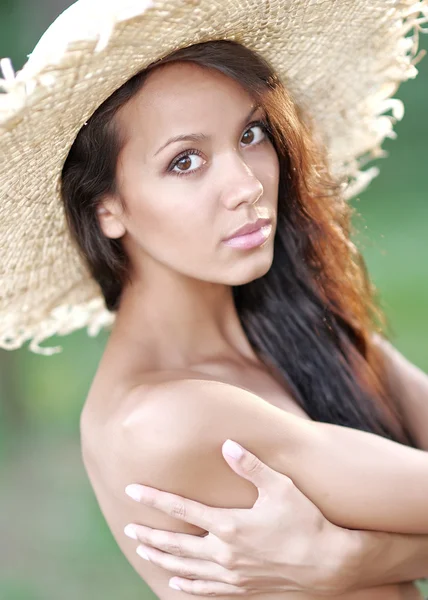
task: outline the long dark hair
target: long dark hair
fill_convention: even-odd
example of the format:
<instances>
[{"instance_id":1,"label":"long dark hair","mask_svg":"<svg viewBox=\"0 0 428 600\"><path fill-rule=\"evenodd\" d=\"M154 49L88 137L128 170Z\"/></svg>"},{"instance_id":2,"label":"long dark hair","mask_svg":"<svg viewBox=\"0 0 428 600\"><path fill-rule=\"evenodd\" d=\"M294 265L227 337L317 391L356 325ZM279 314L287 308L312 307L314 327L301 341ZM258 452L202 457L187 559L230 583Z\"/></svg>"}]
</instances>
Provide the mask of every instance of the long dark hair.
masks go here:
<instances>
[{"instance_id":1,"label":"long dark hair","mask_svg":"<svg viewBox=\"0 0 428 600\"><path fill-rule=\"evenodd\" d=\"M103 196L116 191L116 164L121 142L113 117L119 109L139 91L150 71L175 61L191 61L205 68L215 69L234 79L264 107L268 124L268 133L278 155L280 167L277 232L275 237L273 265L263 277L233 288L234 299L241 322L251 344L262 360L276 368L290 387L296 401L313 420L337 424L371 432L411 445L416 444L405 427L398 408L387 386L381 357L373 341L373 334L379 327L381 315L374 302L373 293L362 258L350 240L352 209L340 194L341 187L330 177L324 149L315 144L308 120L301 114L287 91L266 61L237 42L219 40L194 45L174 52L138 73L118 89L98 108L78 134L70 150L62 171L62 195L70 230L104 296L107 308L117 310L122 289L128 274L128 261L120 241L104 237L95 210Z\"/></svg>"}]
</instances>

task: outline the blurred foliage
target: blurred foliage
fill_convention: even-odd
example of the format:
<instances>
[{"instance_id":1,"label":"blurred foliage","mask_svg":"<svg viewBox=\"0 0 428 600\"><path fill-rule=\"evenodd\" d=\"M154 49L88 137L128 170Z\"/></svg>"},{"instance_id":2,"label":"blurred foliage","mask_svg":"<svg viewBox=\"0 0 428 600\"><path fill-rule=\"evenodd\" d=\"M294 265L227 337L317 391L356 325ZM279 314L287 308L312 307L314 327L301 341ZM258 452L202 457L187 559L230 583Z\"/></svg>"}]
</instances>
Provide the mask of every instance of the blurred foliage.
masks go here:
<instances>
[{"instance_id":1,"label":"blurred foliage","mask_svg":"<svg viewBox=\"0 0 428 600\"><path fill-rule=\"evenodd\" d=\"M0 502L0 600L89 600L94 598L132 600L155 597L136 574L121 554L101 515L81 464L78 432L79 414L106 341L107 333L92 339L81 331L67 337L55 339L53 343L63 345L63 352L48 358L30 353L26 348L12 352L0 351L0 464L2 487ZM357 240L380 293L380 299L390 322L393 342L413 362L428 372L428 318L428 204L427 200L428 140L428 57L419 64L420 73L416 80L404 84L396 95L404 101L406 113L403 121L396 126L398 140L383 144L390 154L389 159L377 161L382 173L354 203L359 214L354 222L358 230ZM21 67L45 28L70 2L55 0L0 0L0 57L10 56L16 69ZM421 38L421 48L428 48L428 36Z\"/></svg>"}]
</instances>

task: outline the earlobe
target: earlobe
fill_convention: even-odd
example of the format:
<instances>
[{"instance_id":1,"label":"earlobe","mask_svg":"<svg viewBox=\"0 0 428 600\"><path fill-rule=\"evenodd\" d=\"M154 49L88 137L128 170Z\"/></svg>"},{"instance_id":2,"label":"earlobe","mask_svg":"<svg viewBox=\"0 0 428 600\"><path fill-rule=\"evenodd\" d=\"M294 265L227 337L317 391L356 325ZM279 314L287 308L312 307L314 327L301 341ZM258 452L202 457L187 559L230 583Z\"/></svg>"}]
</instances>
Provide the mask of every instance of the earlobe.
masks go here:
<instances>
[{"instance_id":1,"label":"earlobe","mask_svg":"<svg viewBox=\"0 0 428 600\"><path fill-rule=\"evenodd\" d=\"M126 229L121 220L112 207L109 202L101 202L96 209L97 215L101 230L102 230L105 236L111 239L117 239L125 235Z\"/></svg>"}]
</instances>

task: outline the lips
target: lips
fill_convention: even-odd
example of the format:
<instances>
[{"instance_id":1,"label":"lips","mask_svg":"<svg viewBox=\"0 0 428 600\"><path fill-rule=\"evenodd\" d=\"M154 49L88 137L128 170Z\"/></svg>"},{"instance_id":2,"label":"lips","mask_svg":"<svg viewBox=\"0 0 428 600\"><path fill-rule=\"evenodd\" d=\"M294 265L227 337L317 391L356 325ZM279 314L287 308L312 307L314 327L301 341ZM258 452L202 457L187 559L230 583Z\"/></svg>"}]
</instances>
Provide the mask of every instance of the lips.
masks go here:
<instances>
[{"instance_id":1,"label":"lips","mask_svg":"<svg viewBox=\"0 0 428 600\"><path fill-rule=\"evenodd\" d=\"M249 223L238 229L231 235L223 240L226 241L236 237L245 235L254 232L258 230L262 227L267 225L271 223L271 220L266 218L260 218L253 223Z\"/></svg>"}]
</instances>

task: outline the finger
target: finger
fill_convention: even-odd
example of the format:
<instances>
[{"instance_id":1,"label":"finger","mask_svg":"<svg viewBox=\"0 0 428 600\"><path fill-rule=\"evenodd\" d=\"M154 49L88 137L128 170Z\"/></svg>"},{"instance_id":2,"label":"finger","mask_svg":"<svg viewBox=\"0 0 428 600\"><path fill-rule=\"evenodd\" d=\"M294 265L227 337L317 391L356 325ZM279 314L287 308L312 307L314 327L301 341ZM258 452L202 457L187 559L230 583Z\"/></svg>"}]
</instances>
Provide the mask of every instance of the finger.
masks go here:
<instances>
[{"instance_id":1,"label":"finger","mask_svg":"<svg viewBox=\"0 0 428 600\"><path fill-rule=\"evenodd\" d=\"M194 558L205 560L215 561L215 546L214 542L215 538L210 534L204 537L155 529L146 526L138 525L133 523L126 526L124 532L130 538L139 540L140 542L161 550L166 553L181 557Z\"/></svg>"},{"instance_id":2,"label":"finger","mask_svg":"<svg viewBox=\"0 0 428 600\"><path fill-rule=\"evenodd\" d=\"M170 585L173 584L178 586L182 592L191 594L205 596L214 596L231 595L241 596L245 595L247 596L251 593L244 588L238 587L230 584L212 581L198 580L191 580L175 577L170 580Z\"/></svg>"},{"instance_id":3,"label":"finger","mask_svg":"<svg viewBox=\"0 0 428 600\"><path fill-rule=\"evenodd\" d=\"M260 489L269 490L274 491L278 486L279 478L284 482L291 481L288 477L272 469L253 454L235 442L228 439L223 443L222 450L223 455L228 464L237 474L251 482Z\"/></svg>"},{"instance_id":4,"label":"finger","mask_svg":"<svg viewBox=\"0 0 428 600\"><path fill-rule=\"evenodd\" d=\"M144 553L152 563L164 569L184 578L191 579L212 580L217 582L230 583L233 574L231 572L217 564L207 561L196 559L183 558L168 554L154 548L149 547L145 545L140 545L137 549L137 553L144 558Z\"/></svg>"},{"instance_id":5,"label":"finger","mask_svg":"<svg viewBox=\"0 0 428 600\"><path fill-rule=\"evenodd\" d=\"M211 507L189 499L167 492L150 487L137 484L132 484L127 486L125 490L126 494L133 499L146 505L157 509L167 514L172 517L197 526L218 535L220 534L217 524L224 521L224 513L227 512L229 517L232 509L224 509Z\"/></svg>"}]
</instances>

